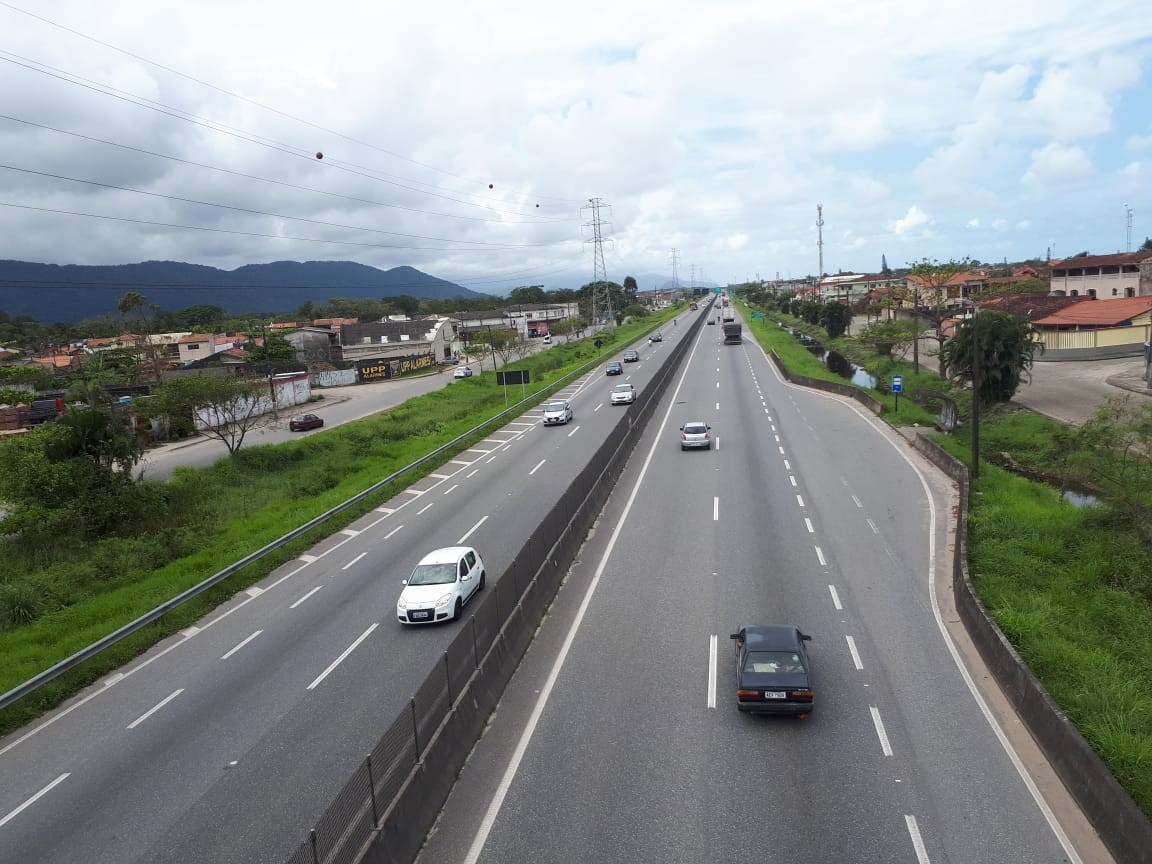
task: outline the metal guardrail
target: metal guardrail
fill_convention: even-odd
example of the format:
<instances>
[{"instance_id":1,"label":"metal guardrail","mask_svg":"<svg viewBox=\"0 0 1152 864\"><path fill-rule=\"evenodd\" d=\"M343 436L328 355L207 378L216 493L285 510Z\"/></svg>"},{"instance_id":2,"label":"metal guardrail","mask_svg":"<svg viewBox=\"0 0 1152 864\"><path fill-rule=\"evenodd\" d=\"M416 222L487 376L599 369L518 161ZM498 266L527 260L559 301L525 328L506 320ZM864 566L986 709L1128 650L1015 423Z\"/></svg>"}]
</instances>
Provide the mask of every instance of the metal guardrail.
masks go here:
<instances>
[{"instance_id":1,"label":"metal guardrail","mask_svg":"<svg viewBox=\"0 0 1152 864\"><path fill-rule=\"evenodd\" d=\"M386 477L354 496L241 559L92 644L84 648L0 696L0 710L15 703L56 678L159 619L169 612L217 585L246 567L283 547L297 538L359 503L413 470L439 457L483 430L560 387L600 363L603 357L598 352L597 357L560 378L550 386L522 399L447 443Z\"/></svg>"}]
</instances>

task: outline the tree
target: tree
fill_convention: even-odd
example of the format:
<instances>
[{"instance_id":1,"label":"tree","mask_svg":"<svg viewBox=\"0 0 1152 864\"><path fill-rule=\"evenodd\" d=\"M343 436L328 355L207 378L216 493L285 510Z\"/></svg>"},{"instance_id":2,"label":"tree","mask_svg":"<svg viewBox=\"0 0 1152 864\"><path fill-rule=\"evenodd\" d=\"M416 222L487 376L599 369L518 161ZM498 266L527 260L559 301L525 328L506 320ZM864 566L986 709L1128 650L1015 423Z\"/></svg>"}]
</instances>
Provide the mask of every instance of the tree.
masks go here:
<instances>
[{"instance_id":1,"label":"tree","mask_svg":"<svg viewBox=\"0 0 1152 864\"><path fill-rule=\"evenodd\" d=\"M881 273L885 275L890 274L891 271L887 263L886 256L882 254L882 262Z\"/></svg>"},{"instance_id":2,"label":"tree","mask_svg":"<svg viewBox=\"0 0 1152 864\"><path fill-rule=\"evenodd\" d=\"M943 263L933 259L925 258L909 264L910 269L905 287L901 292L901 298L912 304L913 324L917 331L917 337L913 344L913 373L918 374L920 370L919 359L920 316L927 317L933 326L938 344L942 350L946 337L943 332L943 323L952 313L947 304L947 285L956 275L968 269L971 263L969 259L953 260Z\"/></svg>"},{"instance_id":3,"label":"tree","mask_svg":"<svg viewBox=\"0 0 1152 864\"><path fill-rule=\"evenodd\" d=\"M198 424L205 435L223 442L232 456L238 451L249 431L271 425L277 420L273 407L268 383L258 380L216 375L204 375L169 380L159 387L154 395L145 405L149 416L200 420Z\"/></svg>"},{"instance_id":4,"label":"tree","mask_svg":"<svg viewBox=\"0 0 1152 864\"><path fill-rule=\"evenodd\" d=\"M821 305L819 323L826 331L830 339L838 338L846 332L851 321L852 311L850 305L837 301Z\"/></svg>"},{"instance_id":5,"label":"tree","mask_svg":"<svg viewBox=\"0 0 1152 864\"><path fill-rule=\"evenodd\" d=\"M1141 246L1139 247L1139 251L1145 251L1152 252L1152 237L1147 237Z\"/></svg>"},{"instance_id":6,"label":"tree","mask_svg":"<svg viewBox=\"0 0 1152 864\"><path fill-rule=\"evenodd\" d=\"M642 318L647 316L650 314L647 308L637 303L633 303L621 310L622 317Z\"/></svg>"},{"instance_id":7,"label":"tree","mask_svg":"<svg viewBox=\"0 0 1152 864\"><path fill-rule=\"evenodd\" d=\"M262 344L255 345L247 352L251 361L259 363L291 362L296 359L296 349L285 337L279 334L266 332L263 336Z\"/></svg>"},{"instance_id":8,"label":"tree","mask_svg":"<svg viewBox=\"0 0 1152 864\"><path fill-rule=\"evenodd\" d=\"M906 355L914 340L914 326L910 321L900 320L886 320L867 325L856 338L864 344L871 345L878 354L885 357L896 356L902 358Z\"/></svg>"},{"instance_id":9,"label":"tree","mask_svg":"<svg viewBox=\"0 0 1152 864\"><path fill-rule=\"evenodd\" d=\"M1111 399L1088 421L1080 426L1075 435L1077 445L1070 452L1086 454L1080 467L1104 490L1107 504L1141 534L1145 542L1152 541L1152 462L1148 458L1152 450L1152 404L1125 396Z\"/></svg>"},{"instance_id":10,"label":"tree","mask_svg":"<svg viewBox=\"0 0 1152 864\"><path fill-rule=\"evenodd\" d=\"M531 285L529 286L520 286L511 290L508 297L508 305L539 304L544 304L549 301L542 285Z\"/></svg>"},{"instance_id":11,"label":"tree","mask_svg":"<svg viewBox=\"0 0 1152 864\"><path fill-rule=\"evenodd\" d=\"M1032 367L1036 352L1045 350L1034 328L1022 318L1003 312L979 311L958 327L954 337L943 346L940 356L941 373L955 382L972 385L974 360L979 371L976 389L981 407L1009 401Z\"/></svg>"},{"instance_id":12,"label":"tree","mask_svg":"<svg viewBox=\"0 0 1152 864\"><path fill-rule=\"evenodd\" d=\"M420 300L413 296L404 294L393 297L387 297L383 298L383 303L385 307L385 314L400 315L414 319L419 315L420 305Z\"/></svg>"},{"instance_id":13,"label":"tree","mask_svg":"<svg viewBox=\"0 0 1152 864\"><path fill-rule=\"evenodd\" d=\"M517 338L517 333L513 330L500 328L502 329L482 329L472 335L471 343L478 346L483 350L486 348L492 352L494 357L499 356L502 363L507 363L514 352L513 346Z\"/></svg>"}]
</instances>

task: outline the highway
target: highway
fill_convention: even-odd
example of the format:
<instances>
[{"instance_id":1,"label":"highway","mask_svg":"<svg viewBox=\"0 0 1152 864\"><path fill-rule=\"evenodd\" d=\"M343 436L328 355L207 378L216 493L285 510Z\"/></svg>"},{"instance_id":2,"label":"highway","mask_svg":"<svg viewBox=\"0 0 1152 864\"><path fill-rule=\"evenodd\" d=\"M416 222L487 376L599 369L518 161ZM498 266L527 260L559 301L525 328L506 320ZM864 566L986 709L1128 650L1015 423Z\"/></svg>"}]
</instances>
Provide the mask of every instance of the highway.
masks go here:
<instances>
[{"instance_id":1,"label":"highway","mask_svg":"<svg viewBox=\"0 0 1152 864\"><path fill-rule=\"evenodd\" d=\"M688 327L667 327L665 343L640 346L642 361L625 365L626 375L606 378L601 365L561 392L574 405L575 419L566 426L543 428L538 409L516 419L373 512L241 594L194 627L173 637L31 726L0 742L0 862L49 864L149 862L281 862L295 849L416 689L464 622L407 630L395 620L395 601L416 560L433 548L461 543L477 546L487 566L489 590L500 583L501 572L605 437L625 408L607 405L611 385L626 379L642 389L659 361Z\"/></svg>"},{"instance_id":2,"label":"highway","mask_svg":"<svg viewBox=\"0 0 1152 864\"><path fill-rule=\"evenodd\" d=\"M495 864L701 861L842 862L1014 862L1020 864L1079 861L1006 748L956 658L933 592L949 514L947 485L930 481L878 421L844 401L784 383L756 345L722 346L718 327L704 327L680 379L657 410L580 559L459 779L419 859L424 864ZM794 623L810 634L817 707L807 720L750 717L735 710L732 634L742 623ZM690 418L709 421L718 444L712 451L680 452L677 427Z\"/></svg>"}]
</instances>

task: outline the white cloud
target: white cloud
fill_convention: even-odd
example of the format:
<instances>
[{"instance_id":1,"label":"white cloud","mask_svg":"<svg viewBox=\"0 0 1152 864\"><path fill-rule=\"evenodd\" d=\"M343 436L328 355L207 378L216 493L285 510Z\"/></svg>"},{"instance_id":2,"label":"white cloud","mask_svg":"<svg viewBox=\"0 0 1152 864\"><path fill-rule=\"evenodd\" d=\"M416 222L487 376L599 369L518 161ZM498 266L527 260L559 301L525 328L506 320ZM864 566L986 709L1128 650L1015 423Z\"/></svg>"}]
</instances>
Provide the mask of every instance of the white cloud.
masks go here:
<instances>
[{"instance_id":1,"label":"white cloud","mask_svg":"<svg viewBox=\"0 0 1152 864\"><path fill-rule=\"evenodd\" d=\"M1027 183L1052 185L1076 182L1089 178L1094 174L1094 167L1087 153L1080 146L1068 146L1053 142L1040 149L1032 152L1030 166L1022 179Z\"/></svg>"},{"instance_id":2,"label":"white cloud","mask_svg":"<svg viewBox=\"0 0 1152 864\"><path fill-rule=\"evenodd\" d=\"M930 225L931 221L926 213L918 206L912 205L904 217L893 221L889 223L889 229L898 235L904 236L921 227Z\"/></svg>"},{"instance_id":3,"label":"white cloud","mask_svg":"<svg viewBox=\"0 0 1152 864\"><path fill-rule=\"evenodd\" d=\"M1129 150L1138 151L1152 148L1152 134L1146 135L1131 135L1125 141L1125 147Z\"/></svg>"},{"instance_id":4,"label":"white cloud","mask_svg":"<svg viewBox=\"0 0 1152 864\"><path fill-rule=\"evenodd\" d=\"M966 222L966 227L974 229L980 227L980 220L977 218L971 218Z\"/></svg>"}]
</instances>

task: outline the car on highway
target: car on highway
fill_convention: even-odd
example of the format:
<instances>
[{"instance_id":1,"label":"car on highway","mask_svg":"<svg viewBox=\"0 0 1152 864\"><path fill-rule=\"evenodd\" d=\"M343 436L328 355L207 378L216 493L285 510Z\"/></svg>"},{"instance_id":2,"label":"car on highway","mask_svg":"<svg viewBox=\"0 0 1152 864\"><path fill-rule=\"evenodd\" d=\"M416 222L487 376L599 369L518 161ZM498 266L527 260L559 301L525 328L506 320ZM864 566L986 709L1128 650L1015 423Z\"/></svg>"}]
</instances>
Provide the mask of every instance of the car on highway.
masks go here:
<instances>
[{"instance_id":1,"label":"car on highway","mask_svg":"<svg viewBox=\"0 0 1152 864\"><path fill-rule=\"evenodd\" d=\"M289 431L305 431L323 427L324 419L315 414L309 413L292 415L289 421Z\"/></svg>"},{"instance_id":2,"label":"car on highway","mask_svg":"<svg viewBox=\"0 0 1152 864\"><path fill-rule=\"evenodd\" d=\"M623 367L621 363L616 361L607 363L605 369L606 375L619 375L623 374Z\"/></svg>"},{"instance_id":3,"label":"car on highway","mask_svg":"<svg viewBox=\"0 0 1152 864\"><path fill-rule=\"evenodd\" d=\"M477 551L473 547L455 546L434 550L423 557L416 566L409 578L402 582L404 588L397 602L397 617L401 624L419 624L458 619L465 604L479 591L485 587L485 567Z\"/></svg>"},{"instance_id":4,"label":"car on highway","mask_svg":"<svg viewBox=\"0 0 1152 864\"><path fill-rule=\"evenodd\" d=\"M454 370L453 375L454 379L468 378L473 376L473 372L469 366L465 365L466 366L459 366Z\"/></svg>"},{"instance_id":5,"label":"car on highway","mask_svg":"<svg viewBox=\"0 0 1152 864\"><path fill-rule=\"evenodd\" d=\"M745 713L783 714L806 718L813 708L814 697L810 664L805 644L812 639L793 624L743 625L729 637L735 642L736 692L738 710Z\"/></svg>"},{"instance_id":6,"label":"car on highway","mask_svg":"<svg viewBox=\"0 0 1152 864\"><path fill-rule=\"evenodd\" d=\"M663 341L662 333L656 332L649 337L649 341L652 343L661 342Z\"/></svg>"},{"instance_id":7,"label":"car on highway","mask_svg":"<svg viewBox=\"0 0 1152 864\"><path fill-rule=\"evenodd\" d=\"M569 402L561 400L551 402L544 405L543 414L543 421L544 425L552 425L567 424L574 416Z\"/></svg>"},{"instance_id":8,"label":"car on highway","mask_svg":"<svg viewBox=\"0 0 1152 864\"><path fill-rule=\"evenodd\" d=\"M711 449L712 441L710 434L711 427L703 421L690 421L680 427L681 434L680 445L682 450L698 448Z\"/></svg>"},{"instance_id":9,"label":"car on highway","mask_svg":"<svg viewBox=\"0 0 1152 864\"><path fill-rule=\"evenodd\" d=\"M637 350L629 350L624 353L623 358L623 362L627 363L632 362L637 362L641 359Z\"/></svg>"},{"instance_id":10,"label":"car on highway","mask_svg":"<svg viewBox=\"0 0 1152 864\"><path fill-rule=\"evenodd\" d=\"M611 391L610 400L610 405L625 404L630 404L634 402L635 398L635 389L632 384L625 383L615 385Z\"/></svg>"},{"instance_id":11,"label":"car on highway","mask_svg":"<svg viewBox=\"0 0 1152 864\"><path fill-rule=\"evenodd\" d=\"M713 325L716 323L715 320L710 317L709 317L706 322L707 325Z\"/></svg>"}]
</instances>

